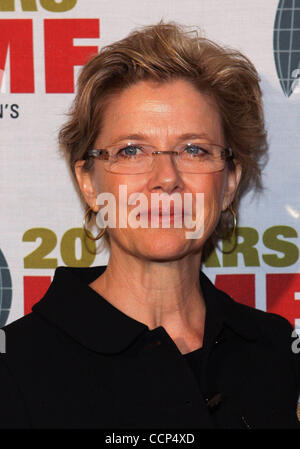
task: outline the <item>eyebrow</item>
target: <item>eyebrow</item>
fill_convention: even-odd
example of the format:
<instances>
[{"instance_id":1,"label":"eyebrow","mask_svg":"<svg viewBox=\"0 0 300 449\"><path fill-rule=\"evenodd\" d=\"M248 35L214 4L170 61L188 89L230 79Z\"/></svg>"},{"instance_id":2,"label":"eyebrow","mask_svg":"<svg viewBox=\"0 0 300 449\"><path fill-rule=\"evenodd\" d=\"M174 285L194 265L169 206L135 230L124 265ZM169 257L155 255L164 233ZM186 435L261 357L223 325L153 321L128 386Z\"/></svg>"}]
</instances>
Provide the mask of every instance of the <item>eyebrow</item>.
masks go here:
<instances>
[{"instance_id":1,"label":"eyebrow","mask_svg":"<svg viewBox=\"0 0 300 449\"><path fill-rule=\"evenodd\" d=\"M117 143L124 140L146 140L150 137L144 134L139 133L135 134L123 135L117 137L114 141L113 144ZM204 132L200 133L186 133L179 136L178 139L180 141L191 139L204 138L211 140L210 136L207 133Z\"/></svg>"}]
</instances>

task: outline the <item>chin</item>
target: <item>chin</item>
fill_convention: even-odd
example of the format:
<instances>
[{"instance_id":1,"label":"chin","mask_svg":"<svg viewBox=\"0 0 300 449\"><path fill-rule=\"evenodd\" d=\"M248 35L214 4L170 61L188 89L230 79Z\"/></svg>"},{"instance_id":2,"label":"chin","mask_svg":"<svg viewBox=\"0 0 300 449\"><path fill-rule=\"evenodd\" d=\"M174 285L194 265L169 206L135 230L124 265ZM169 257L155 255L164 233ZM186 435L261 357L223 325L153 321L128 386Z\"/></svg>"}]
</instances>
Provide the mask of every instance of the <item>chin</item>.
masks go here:
<instances>
[{"instance_id":1,"label":"chin","mask_svg":"<svg viewBox=\"0 0 300 449\"><path fill-rule=\"evenodd\" d=\"M134 253L140 255L140 257L151 260L161 261L168 261L180 259L194 250L196 246L196 240L186 239L185 235L185 231L177 229L153 229L151 230L147 229L135 236L134 245ZM197 248L199 248L199 242L197 242Z\"/></svg>"}]
</instances>

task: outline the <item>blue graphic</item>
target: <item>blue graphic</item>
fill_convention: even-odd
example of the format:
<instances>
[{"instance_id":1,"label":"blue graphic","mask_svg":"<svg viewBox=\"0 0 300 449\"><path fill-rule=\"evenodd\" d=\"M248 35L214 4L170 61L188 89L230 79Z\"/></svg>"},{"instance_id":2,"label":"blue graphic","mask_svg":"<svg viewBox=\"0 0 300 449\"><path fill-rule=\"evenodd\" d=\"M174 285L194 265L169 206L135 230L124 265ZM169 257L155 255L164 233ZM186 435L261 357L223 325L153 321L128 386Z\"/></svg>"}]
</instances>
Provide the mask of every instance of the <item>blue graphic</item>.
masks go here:
<instances>
[{"instance_id":1,"label":"blue graphic","mask_svg":"<svg viewBox=\"0 0 300 449\"><path fill-rule=\"evenodd\" d=\"M6 324L11 306L12 298L12 285L10 273L6 260L1 250L0 251L0 328Z\"/></svg>"},{"instance_id":2,"label":"blue graphic","mask_svg":"<svg viewBox=\"0 0 300 449\"><path fill-rule=\"evenodd\" d=\"M298 84L300 79L300 0L280 0L278 6L275 20L273 40L275 63L278 76L284 94L288 97L292 94Z\"/></svg>"}]
</instances>

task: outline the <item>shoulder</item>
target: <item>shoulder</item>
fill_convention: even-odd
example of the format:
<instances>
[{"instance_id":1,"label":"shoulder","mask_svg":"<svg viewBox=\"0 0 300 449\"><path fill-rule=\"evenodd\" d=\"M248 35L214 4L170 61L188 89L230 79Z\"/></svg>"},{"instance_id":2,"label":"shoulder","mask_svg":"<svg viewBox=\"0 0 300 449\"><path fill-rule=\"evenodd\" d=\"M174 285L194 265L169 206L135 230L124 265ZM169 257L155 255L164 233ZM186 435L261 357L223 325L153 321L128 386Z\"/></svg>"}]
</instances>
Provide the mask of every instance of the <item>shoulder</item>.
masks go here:
<instances>
[{"instance_id":1,"label":"shoulder","mask_svg":"<svg viewBox=\"0 0 300 449\"><path fill-rule=\"evenodd\" d=\"M277 351L283 351L289 354L295 355L295 340L297 340L297 335L289 321L285 318L277 314L266 312L243 304L235 300L225 292L215 287L211 280L201 270L200 275L200 282L204 295L207 308L211 311L211 316L216 316L230 328L246 340L255 341L263 348L267 350L273 349ZM296 356L297 364L300 358Z\"/></svg>"},{"instance_id":2,"label":"shoulder","mask_svg":"<svg viewBox=\"0 0 300 449\"><path fill-rule=\"evenodd\" d=\"M202 270L199 277L207 308L211 310L212 315L218 315L222 321L225 320L227 324L242 335L249 338L258 336L273 340L280 340L282 335L291 335L293 329L288 320L279 315L248 306L241 303L227 293L217 288Z\"/></svg>"},{"instance_id":3,"label":"shoulder","mask_svg":"<svg viewBox=\"0 0 300 449\"><path fill-rule=\"evenodd\" d=\"M18 319L3 327L2 330L5 334L6 346L6 354L9 356L17 352L29 352L34 349L44 346L49 339L53 338L54 332L53 326L50 326L46 321L42 319L35 313L32 312Z\"/></svg>"},{"instance_id":4,"label":"shoulder","mask_svg":"<svg viewBox=\"0 0 300 449\"><path fill-rule=\"evenodd\" d=\"M15 321L1 329L4 340L1 346L2 353L0 353L0 394L1 398L0 419L0 428L26 428L30 427L30 421L26 406L26 402L23 395L20 381L23 375L23 371L31 365L28 355L32 350L34 341L39 333L36 331L35 320L30 314Z\"/></svg>"},{"instance_id":5,"label":"shoulder","mask_svg":"<svg viewBox=\"0 0 300 449\"><path fill-rule=\"evenodd\" d=\"M5 354L0 353L0 393L1 397L0 418L0 428L26 428L30 427L29 418L26 409L26 405L18 384L5 359Z\"/></svg>"},{"instance_id":6,"label":"shoulder","mask_svg":"<svg viewBox=\"0 0 300 449\"><path fill-rule=\"evenodd\" d=\"M285 338L291 339L294 329L290 322L285 318L278 314L268 312L245 305L240 303L236 301L230 297L228 297L231 303L231 307L235 309L236 313L243 317L243 319L249 320L249 325L255 326L261 336L268 340L272 341L276 341L280 342Z\"/></svg>"},{"instance_id":7,"label":"shoulder","mask_svg":"<svg viewBox=\"0 0 300 449\"><path fill-rule=\"evenodd\" d=\"M20 380L22 384L26 379L30 384L32 377L32 373L37 373L44 369L50 370L54 359L58 360L63 357L66 350L66 344L63 344L67 337L53 325L39 316L38 314L32 312L18 319L3 327L5 338L5 353L2 354L3 361L16 380Z\"/></svg>"},{"instance_id":8,"label":"shoulder","mask_svg":"<svg viewBox=\"0 0 300 449\"><path fill-rule=\"evenodd\" d=\"M245 337L249 337L249 340L252 341L256 349L257 358L261 357L265 355L266 361L271 360L283 366L285 363L285 368L295 375L295 379L300 394L300 339L297 333L289 321L281 315L260 310L240 303L236 301L224 292L219 291L224 305L227 311L228 321L231 328L237 331Z\"/></svg>"},{"instance_id":9,"label":"shoulder","mask_svg":"<svg viewBox=\"0 0 300 449\"><path fill-rule=\"evenodd\" d=\"M4 333L5 339L5 345L4 352L0 353L0 395L1 399L0 418L0 428L26 428L31 427L30 414L28 408L28 404L33 400L38 400L39 395L36 388L43 380L51 377L56 364L63 360L68 352L65 345L61 344L65 337L53 326L49 325L47 321L42 319L36 314L32 312L27 315L5 326L1 329Z\"/></svg>"},{"instance_id":10,"label":"shoulder","mask_svg":"<svg viewBox=\"0 0 300 449\"><path fill-rule=\"evenodd\" d=\"M242 304L227 295L231 303L231 307L235 308L236 312L246 317L250 322L256 326L263 335L267 338L280 338L282 335L291 334L293 330L293 328L289 321L281 315L264 311L253 307Z\"/></svg>"}]
</instances>

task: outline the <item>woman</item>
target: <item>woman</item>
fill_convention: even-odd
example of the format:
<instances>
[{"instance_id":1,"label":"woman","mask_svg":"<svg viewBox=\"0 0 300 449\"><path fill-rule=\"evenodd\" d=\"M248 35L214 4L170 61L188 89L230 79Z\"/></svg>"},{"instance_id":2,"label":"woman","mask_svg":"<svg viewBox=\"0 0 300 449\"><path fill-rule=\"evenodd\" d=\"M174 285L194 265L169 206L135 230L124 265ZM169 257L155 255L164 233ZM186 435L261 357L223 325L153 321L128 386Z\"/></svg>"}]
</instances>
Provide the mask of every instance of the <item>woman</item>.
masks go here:
<instances>
[{"instance_id":1,"label":"woman","mask_svg":"<svg viewBox=\"0 0 300 449\"><path fill-rule=\"evenodd\" d=\"M105 238L111 250L108 265L85 268L59 267L46 294L33 308L32 313L5 327L8 349L1 362L1 396L5 409L0 421L2 427L185 428L254 428L299 427L296 411L300 385L300 358L292 350L292 328L286 319L238 304L223 292L217 290L200 269L204 251L215 243L217 235L235 233L237 204L243 192L261 184L261 162L267 148L258 74L250 61L239 52L223 48L208 40L187 32L175 23L146 27L103 49L85 65L80 75L77 94L69 120L60 133L60 140L87 209L84 220L85 230L91 239ZM86 227L92 213L107 224L94 238ZM156 193L166 200L172 199L170 212L166 205L151 203ZM120 185L132 199L122 204ZM199 233L190 235L192 223ZM177 226L177 219L184 219L182 224ZM167 215L171 220L163 227Z\"/></svg>"}]
</instances>

